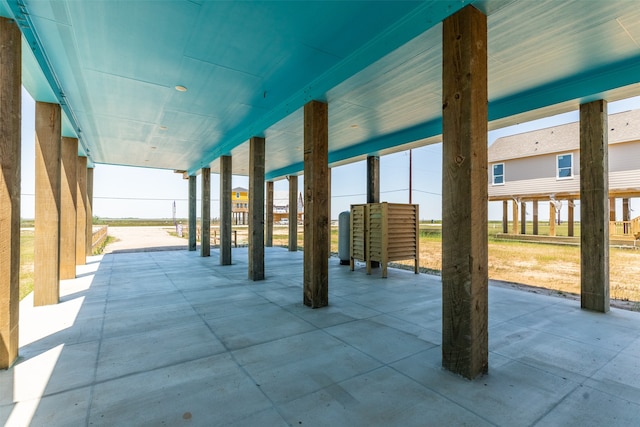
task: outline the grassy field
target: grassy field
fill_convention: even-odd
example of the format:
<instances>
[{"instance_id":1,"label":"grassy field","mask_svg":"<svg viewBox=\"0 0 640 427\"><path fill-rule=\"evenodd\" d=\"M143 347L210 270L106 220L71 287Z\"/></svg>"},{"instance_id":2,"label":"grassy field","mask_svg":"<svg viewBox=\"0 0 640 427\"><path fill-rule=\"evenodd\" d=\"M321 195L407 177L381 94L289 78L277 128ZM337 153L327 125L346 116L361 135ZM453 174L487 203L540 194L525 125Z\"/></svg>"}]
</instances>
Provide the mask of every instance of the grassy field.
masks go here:
<instances>
[{"instance_id":1,"label":"grassy field","mask_svg":"<svg viewBox=\"0 0 640 427\"><path fill-rule=\"evenodd\" d=\"M33 282L34 270L33 266L34 254L34 230L23 230L22 229L20 239L20 301L33 290Z\"/></svg>"}]
</instances>

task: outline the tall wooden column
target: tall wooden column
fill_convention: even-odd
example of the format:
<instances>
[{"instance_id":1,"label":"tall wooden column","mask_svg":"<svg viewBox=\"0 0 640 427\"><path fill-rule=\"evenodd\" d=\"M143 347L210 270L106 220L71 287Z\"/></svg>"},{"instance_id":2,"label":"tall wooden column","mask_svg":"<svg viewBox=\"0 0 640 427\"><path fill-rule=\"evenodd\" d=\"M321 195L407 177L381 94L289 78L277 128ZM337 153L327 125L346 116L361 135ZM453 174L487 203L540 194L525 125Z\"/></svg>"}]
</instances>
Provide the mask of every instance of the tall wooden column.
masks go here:
<instances>
[{"instance_id":1,"label":"tall wooden column","mask_svg":"<svg viewBox=\"0 0 640 427\"><path fill-rule=\"evenodd\" d=\"M200 253L201 257L210 257L210 222L211 218L210 211L210 203L211 199L210 194L211 173L210 168L206 167L201 169L202 188L201 201L201 248Z\"/></svg>"},{"instance_id":2,"label":"tall wooden column","mask_svg":"<svg viewBox=\"0 0 640 427\"><path fill-rule=\"evenodd\" d=\"M488 198L487 177L487 23L486 16L472 6L467 6L443 21L443 224L442 231L443 341L442 345L443 367L471 379L488 371L488 247L487 202Z\"/></svg>"},{"instance_id":3,"label":"tall wooden column","mask_svg":"<svg viewBox=\"0 0 640 427\"><path fill-rule=\"evenodd\" d=\"M86 215L87 219L86 226L86 256L91 256L93 253L93 181L93 177L94 167L88 167L86 171L87 180L86 191L87 196L86 201Z\"/></svg>"},{"instance_id":4,"label":"tall wooden column","mask_svg":"<svg viewBox=\"0 0 640 427\"><path fill-rule=\"evenodd\" d=\"M289 188L289 203L288 226L288 251L297 251L298 220L298 176L288 176Z\"/></svg>"},{"instance_id":5,"label":"tall wooden column","mask_svg":"<svg viewBox=\"0 0 640 427\"><path fill-rule=\"evenodd\" d=\"M60 279L72 279L76 277L76 226L77 204L76 196L77 192L77 168L78 140L74 138L62 138L61 161L61 209L60 232Z\"/></svg>"},{"instance_id":6,"label":"tall wooden column","mask_svg":"<svg viewBox=\"0 0 640 427\"><path fill-rule=\"evenodd\" d=\"M549 203L549 236L554 237L556 236L556 209L554 204L551 200Z\"/></svg>"},{"instance_id":7,"label":"tall wooden column","mask_svg":"<svg viewBox=\"0 0 640 427\"><path fill-rule=\"evenodd\" d=\"M538 213L538 200L535 200L532 202L533 206L532 210L533 210L532 214L533 218L533 229L532 234L537 236L539 232L538 229L539 218Z\"/></svg>"},{"instance_id":8,"label":"tall wooden column","mask_svg":"<svg viewBox=\"0 0 640 427\"><path fill-rule=\"evenodd\" d=\"M304 304L313 308L328 306L328 244L329 234L328 211L328 105L317 101L311 101L304 106L304 243L304 289L303 300Z\"/></svg>"},{"instance_id":9,"label":"tall wooden column","mask_svg":"<svg viewBox=\"0 0 640 427\"><path fill-rule=\"evenodd\" d=\"M380 203L380 175L379 156L367 156L367 203Z\"/></svg>"},{"instance_id":10,"label":"tall wooden column","mask_svg":"<svg viewBox=\"0 0 640 427\"><path fill-rule=\"evenodd\" d=\"M520 232L522 235L526 235L526 202L522 200L521 205L521 213L520 228Z\"/></svg>"},{"instance_id":11,"label":"tall wooden column","mask_svg":"<svg viewBox=\"0 0 640 427\"><path fill-rule=\"evenodd\" d=\"M0 18L0 83L0 176L0 369L8 369L18 357L19 303L20 237L21 119L21 33L14 21L6 18Z\"/></svg>"},{"instance_id":12,"label":"tall wooden column","mask_svg":"<svg viewBox=\"0 0 640 427\"><path fill-rule=\"evenodd\" d=\"M380 203L380 175L379 156L367 156L367 203ZM376 261L369 261L370 267L373 268L378 268L381 264Z\"/></svg>"},{"instance_id":13,"label":"tall wooden column","mask_svg":"<svg viewBox=\"0 0 640 427\"><path fill-rule=\"evenodd\" d=\"M269 180L266 184L266 220L265 243L265 247L273 247L273 228L274 192L274 182Z\"/></svg>"},{"instance_id":14,"label":"tall wooden column","mask_svg":"<svg viewBox=\"0 0 640 427\"><path fill-rule=\"evenodd\" d=\"M630 223L627 222L631 220L630 213L630 208L629 199L627 198L623 198L623 202L622 206L623 210L623 221L625 221L623 224L623 230L625 235L629 234L630 232Z\"/></svg>"},{"instance_id":15,"label":"tall wooden column","mask_svg":"<svg viewBox=\"0 0 640 427\"><path fill-rule=\"evenodd\" d=\"M197 178L195 175L189 175L188 192L188 251L196 251L197 243L196 245L197 229Z\"/></svg>"},{"instance_id":16,"label":"tall wooden column","mask_svg":"<svg viewBox=\"0 0 640 427\"><path fill-rule=\"evenodd\" d=\"M609 198L609 221L614 222L616 221L616 199L616 197Z\"/></svg>"},{"instance_id":17,"label":"tall wooden column","mask_svg":"<svg viewBox=\"0 0 640 427\"><path fill-rule=\"evenodd\" d=\"M264 233L265 171L265 139L260 137L253 137L250 139L249 172L249 198L248 205L249 213L248 236L249 240L248 257L248 276L250 280L256 281L264 279Z\"/></svg>"},{"instance_id":18,"label":"tall wooden column","mask_svg":"<svg viewBox=\"0 0 640 427\"><path fill-rule=\"evenodd\" d=\"M580 105L580 167L581 233L581 308L603 312L609 312L609 250L608 203L608 132L607 103L603 99Z\"/></svg>"},{"instance_id":19,"label":"tall wooden column","mask_svg":"<svg viewBox=\"0 0 640 427\"><path fill-rule=\"evenodd\" d=\"M61 110L59 105L55 104L36 102L35 118L36 138L35 220L34 255L34 305L39 306L58 303L59 299L60 219L61 159Z\"/></svg>"},{"instance_id":20,"label":"tall wooden column","mask_svg":"<svg viewBox=\"0 0 640 427\"><path fill-rule=\"evenodd\" d=\"M519 234L519 205L517 201L513 199L512 204L512 234Z\"/></svg>"},{"instance_id":21,"label":"tall wooden column","mask_svg":"<svg viewBox=\"0 0 640 427\"><path fill-rule=\"evenodd\" d=\"M509 232L508 225L508 201L504 199L503 204L503 208L502 227L502 231L505 235Z\"/></svg>"},{"instance_id":22,"label":"tall wooden column","mask_svg":"<svg viewBox=\"0 0 640 427\"><path fill-rule=\"evenodd\" d=\"M231 250L232 240L232 156L222 156L220 159L220 245L220 265L232 265L232 254Z\"/></svg>"},{"instance_id":23,"label":"tall wooden column","mask_svg":"<svg viewBox=\"0 0 640 427\"><path fill-rule=\"evenodd\" d=\"M76 221L76 265L86 265L87 228L90 226L87 222L87 158L78 156L77 159L77 181L76 196L77 200Z\"/></svg>"},{"instance_id":24,"label":"tall wooden column","mask_svg":"<svg viewBox=\"0 0 640 427\"><path fill-rule=\"evenodd\" d=\"M575 217L574 208L574 200L569 198L568 203L568 235L569 237L573 237L575 233L574 230L574 221Z\"/></svg>"}]
</instances>

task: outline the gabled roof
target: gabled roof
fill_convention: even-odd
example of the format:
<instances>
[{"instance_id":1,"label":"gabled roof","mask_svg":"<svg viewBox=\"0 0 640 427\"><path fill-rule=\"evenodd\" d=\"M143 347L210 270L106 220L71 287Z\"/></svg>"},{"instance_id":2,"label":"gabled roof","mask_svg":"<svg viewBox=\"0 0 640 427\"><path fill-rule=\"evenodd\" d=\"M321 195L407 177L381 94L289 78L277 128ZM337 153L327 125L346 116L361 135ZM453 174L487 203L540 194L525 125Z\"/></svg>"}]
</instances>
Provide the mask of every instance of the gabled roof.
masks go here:
<instances>
[{"instance_id":1,"label":"gabled roof","mask_svg":"<svg viewBox=\"0 0 640 427\"><path fill-rule=\"evenodd\" d=\"M488 159L490 163L513 159L579 150L580 138L579 121L547 128L523 133L499 138L488 148ZM640 140L640 110L634 110L610 115L608 119L608 144L612 144L631 141Z\"/></svg>"},{"instance_id":2,"label":"gabled roof","mask_svg":"<svg viewBox=\"0 0 640 427\"><path fill-rule=\"evenodd\" d=\"M248 192L248 189L241 187L236 187L232 189L232 192Z\"/></svg>"}]
</instances>

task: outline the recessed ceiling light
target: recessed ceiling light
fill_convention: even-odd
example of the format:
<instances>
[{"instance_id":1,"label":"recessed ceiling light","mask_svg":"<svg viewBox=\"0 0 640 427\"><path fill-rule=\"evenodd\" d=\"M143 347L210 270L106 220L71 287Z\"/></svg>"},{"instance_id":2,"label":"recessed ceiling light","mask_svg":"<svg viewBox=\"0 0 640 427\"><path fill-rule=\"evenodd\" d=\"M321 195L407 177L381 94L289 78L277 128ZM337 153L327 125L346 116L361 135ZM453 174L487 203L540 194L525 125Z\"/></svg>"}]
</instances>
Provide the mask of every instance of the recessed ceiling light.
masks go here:
<instances>
[{"instance_id":1,"label":"recessed ceiling light","mask_svg":"<svg viewBox=\"0 0 640 427\"><path fill-rule=\"evenodd\" d=\"M153 150L157 149L157 147L155 146L151 146L152 151Z\"/></svg>"},{"instance_id":2,"label":"recessed ceiling light","mask_svg":"<svg viewBox=\"0 0 640 427\"><path fill-rule=\"evenodd\" d=\"M181 85L176 85L175 88L177 91L184 92L188 91L187 90L187 88L185 86Z\"/></svg>"},{"instance_id":3,"label":"recessed ceiling light","mask_svg":"<svg viewBox=\"0 0 640 427\"><path fill-rule=\"evenodd\" d=\"M163 131L168 129L167 126L160 126L159 129Z\"/></svg>"},{"instance_id":4,"label":"recessed ceiling light","mask_svg":"<svg viewBox=\"0 0 640 427\"><path fill-rule=\"evenodd\" d=\"M358 128L358 125L357 124L353 124L352 123L351 128Z\"/></svg>"}]
</instances>

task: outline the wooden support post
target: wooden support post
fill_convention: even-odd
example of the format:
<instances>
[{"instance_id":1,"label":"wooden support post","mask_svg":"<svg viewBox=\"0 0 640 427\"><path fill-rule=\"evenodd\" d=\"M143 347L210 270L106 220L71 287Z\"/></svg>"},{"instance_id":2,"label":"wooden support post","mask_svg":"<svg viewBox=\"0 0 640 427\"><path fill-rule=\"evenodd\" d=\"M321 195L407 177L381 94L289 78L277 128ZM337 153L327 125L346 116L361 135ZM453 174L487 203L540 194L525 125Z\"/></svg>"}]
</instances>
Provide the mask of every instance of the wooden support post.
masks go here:
<instances>
[{"instance_id":1,"label":"wooden support post","mask_svg":"<svg viewBox=\"0 0 640 427\"><path fill-rule=\"evenodd\" d=\"M442 346L443 366L449 370L471 379L488 371L488 249L487 201L488 197L487 178L487 105L488 101L487 82L487 17L472 6L467 6L443 21L443 222L442 231L443 341Z\"/></svg>"},{"instance_id":2,"label":"wooden support post","mask_svg":"<svg viewBox=\"0 0 640 427\"><path fill-rule=\"evenodd\" d=\"M288 225L288 251L297 251L298 218L298 176L288 176L289 188L289 202Z\"/></svg>"},{"instance_id":3,"label":"wooden support post","mask_svg":"<svg viewBox=\"0 0 640 427\"><path fill-rule=\"evenodd\" d=\"M255 281L262 280L265 278L264 269L264 232L265 172L265 139L260 137L251 137L250 142L249 167L249 197L248 206L249 212L248 237L249 241L248 256L248 279Z\"/></svg>"},{"instance_id":4,"label":"wooden support post","mask_svg":"<svg viewBox=\"0 0 640 427\"><path fill-rule=\"evenodd\" d=\"M608 175L608 132L607 103L603 99L580 105L580 167L581 233L581 308L603 312L609 312L609 225L607 219Z\"/></svg>"},{"instance_id":5,"label":"wooden support post","mask_svg":"<svg viewBox=\"0 0 640 427\"><path fill-rule=\"evenodd\" d=\"M379 156L367 156L367 203L380 203L380 177ZM378 268L381 264L377 261L372 261L368 260L367 263L368 268ZM386 265L382 267L386 269Z\"/></svg>"},{"instance_id":6,"label":"wooden support post","mask_svg":"<svg viewBox=\"0 0 640 427\"><path fill-rule=\"evenodd\" d=\"M526 235L526 202L522 200L521 205L521 216L520 227L520 231L522 235Z\"/></svg>"},{"instance_id":7,"label":"wooden support post","mask_svg":"<svg viewBox=\"0 0 640 427\"><path fill-rule=\"evenodd\" d=\"M569 237L573 237L575 233L574 230L574 216L575 218L574 209L574 200L569 198L568 203L568 235Z\"/></svg>"},{"instance_id":8,"label":"wooden support post","mask_svg":"<svg viewBox=\"0 0 640 427\"><path fill-rule=\"evenodd\" d=\"M60 225L60 279L72 279L76 277L76 228L77 202L76 198L77 190L77 172L78 140L75 138L62 138L61 159L61 214Z\"/></svg>"},{"instance_id":9,"label":"wooden support post","mask_svg":"<svg viewBox=\"0 0 640 427\"><path fill-rule=\"evenodd\" d=\"M328 240L329 236L328 207L328 105L317 101L311 101L304 106L304 251L304 287L303 300L304 304L313 308L328 306Z\"/></svg>"},{"instance_id":10,"label":"wooden support post","mask_svg":"<svg viewBox=\"0 0 640 427\"><path fill-rule=\"evenodd\" d=\"M36 102L35 118L36 138L35 221L34 254L34 305L39 306L59 303L59 295L60 201L61 175L61 112L60 105L40 102Z\"/></svg>"},{"instance_id":11,"label":"wooden support post","mask_svg":"<svg viewBox=\"0 0 640 427\"><path fill-rule=\"evenodd\" d=\"M625 235L629 235L630 233L630 225L629 221L631 220L630 215L630 210L629 199L627 198L623 198L623 206L622 204L623 212L623 231Z\"/></svg>"},{"instance_id":12,"label":"wooden support post","mask_svg":"<svg viewBox=\"0 0 640 427\"><path fill-rule=\"evenodd\" d=\"M86 256L93 256L93 181L93 176L94 168L88 167L86 170L86 215L87 219L86 226L86 237L85 241L86 247Z\"/></svg>"},{"instance_id":13,"label":"wooden support post","mask_svg":"<svg viewBox=\"0 0 640 427\"><path fill-rule=\"evenodd\" d=\"M509 230L508 225L508 201L504 199L503 204L503 208L502 227L502 231L504 234L508 234Z\"/></svg>"},{"instance_id":14,"label":"wooden support post","mask_svg":"<svg viewBox=\"0 0 640 427\"><path fill-rule=\"evenodd\" d=\"M232 242L232 156L222 156L220 159L220 213L220 265L232 265L232 260L231 246Z\"/></svg>"},{"instance_id":15,"label":"wooden support post","mask_svg":"<svg viewBox=\"0 0 640 427\"><path fill-rule=\"evenodd\" d=\"M616 221L616 199L616 197L609 198L609 221L614 222Z\"/></svg>"},{"instance_id":16,"label":"wooden support post","mask_svg":"<svg viewBox=\"0 0 640 427\"><path fill-rule=\"evenodd\" d=\"M519 205L517 201L513 199L512 204L512 234L519 234L519 213L518 209Z\"/></svg>"},{"instance_id":17,"label":"wooden support post","mask_svg":"<svg viewBox=\"0 0 640 427\"><path fill-rule=\"evenodd\" d=\"M327 253L328 258L331 258L331 254L332 250L331 246L332 238L332 232L331 209L331 198L332 190L331 186L332 180L331 181L332 176L332 172L331 168L328 168L327 171L328 190L327 197L328 222L328 255Z\"/></svg>"},{"instance_id":18,"label":"wooden support post","mask_svg":"<svg viewBox=\"0 0 640 427\"><path fill-rule=\"evenodd\" d=\"M197 178L194 174L193 176L189 176L188 193L188 251L196 251L197 246L196 239L197 235L196 231L197 225L197 204L196 206L197 198Z\"/></svg>"},{"instance_id":19,"label":"wooden support post","mask_svg":"<svg viewBox=\"0 0 640 427\"><path fill-rule=\"evenodd\" d=\"M533 230L532 234L534 235L538 235L538 225L539 221L538 216L538 200L535 200L532 202L533 206L533 214L532 212L533 218Z\"/></svg>"},{"instance_id":20,"label":"wooden support post","mask_svg":"<svg viewBox=\"0 0 640 427\"><path fill-rule=\"evenodd\" d=\"M6 18L0 18L0 102L0 176L0 369L7 369L12 366L18 356L20 260L20 220L21 162L21 33L14 20Z\"/></svg>"},{"instance_id":21,"label":"wooden support post","mask_svg":"<svg viewBox=\"0 0 640 427\"><path fill-rule=\"evenodd\" d=\"M274 200L274 182L269 180L266 184L266 220L265 243L265 247L273 247L273 226L274 218L273 220Z\"/></svg>"},{"instance_id":22,"label":"wooden support post","mask_svg":"<svg viewBox=\"0 0 640 427\"><path fill-rule=\"evenodd\" d=\"M379 156L367 156L367 203L380 203L380 175Z\"/></svg>"},{"instance_id":23,"label":"wooden support post","mask_svg":"<svg viewBox=\"0 0 640 427\"><path fill-rule=\"evenodd\" d=\"M87 219L87 158L79 156L77 159L77 180L76 199L77 203L76 228L76 265L86 265L87 226L88 228Z\"/></svg>"},{"instance_id":24,"label":"wooden support post","mask_svg":"<svg viewBox=\"0 0 640 427\"><path fill-rule=\"evenodd\" d=\"M210 168L206 167L201 170L202 187L201 202L201 240L200 253L201 257L210 257L210 223L211 219L210 210L211 190L210 192L211 172Z\"/></svg>"},{"instance_id":25,"label":"wooden support post","mask_svg":"<svg viewBox=\"0 0 640 427\"><path fill-rule=\"evenodd\" d=\"M556 236L556 209L554 204L552 200L549 203L549 236L554 237Z\"/></svg>"}]
</instances>

